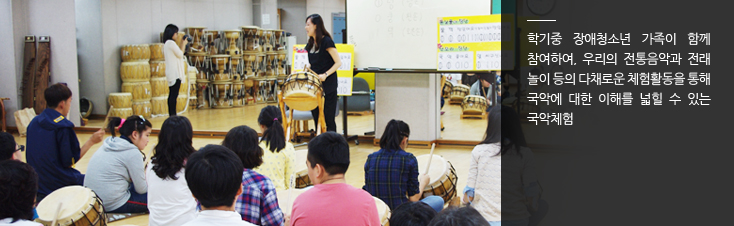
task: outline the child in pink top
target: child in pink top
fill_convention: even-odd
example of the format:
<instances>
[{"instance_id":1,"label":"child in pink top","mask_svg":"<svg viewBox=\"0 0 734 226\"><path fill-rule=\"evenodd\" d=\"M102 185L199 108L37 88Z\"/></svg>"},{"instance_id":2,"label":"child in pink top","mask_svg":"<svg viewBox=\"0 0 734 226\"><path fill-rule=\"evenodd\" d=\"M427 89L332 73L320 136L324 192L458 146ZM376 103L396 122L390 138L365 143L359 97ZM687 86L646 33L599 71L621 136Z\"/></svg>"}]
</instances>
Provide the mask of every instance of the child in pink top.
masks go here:
<instances>
[{"instance_id":1,"label":"child in pink top","mask_svg":"<svg viewBox=\"0 0 734 226\"><path fill-rule=\"evenodd\" d=\"M332 225L337 226L347 225L354 226L380 226L380 221L375 202L372 196L364 190L346 184L344 175L350 163L349 154L349 147L345 139L339 134L332 132L328 132L318 136L309 142L307 158L308 174L315 186L297 197L294 202L290 224L292 226L306 226L313 225L328 226Z\"/></svg>"}]
</instances>

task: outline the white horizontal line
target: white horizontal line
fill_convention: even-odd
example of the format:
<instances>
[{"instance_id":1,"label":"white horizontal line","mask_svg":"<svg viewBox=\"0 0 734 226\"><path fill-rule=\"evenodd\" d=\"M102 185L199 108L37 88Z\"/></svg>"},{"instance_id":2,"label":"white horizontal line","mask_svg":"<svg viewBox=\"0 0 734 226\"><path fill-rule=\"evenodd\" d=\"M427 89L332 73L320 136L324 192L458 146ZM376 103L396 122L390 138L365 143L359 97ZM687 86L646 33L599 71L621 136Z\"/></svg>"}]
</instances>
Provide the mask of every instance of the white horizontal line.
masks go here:
<instances>
[{"instance_id":1,"label":"white horizontal line","mask_svg":"<svg viewBox=\"0 0 734 226\"><path fill-rule=\"evenodd\" d=\"M550 21L554 22L557 20L527 20L528 22L535 21L543 22L544 21Z\"/></svg>"}]
</instances>

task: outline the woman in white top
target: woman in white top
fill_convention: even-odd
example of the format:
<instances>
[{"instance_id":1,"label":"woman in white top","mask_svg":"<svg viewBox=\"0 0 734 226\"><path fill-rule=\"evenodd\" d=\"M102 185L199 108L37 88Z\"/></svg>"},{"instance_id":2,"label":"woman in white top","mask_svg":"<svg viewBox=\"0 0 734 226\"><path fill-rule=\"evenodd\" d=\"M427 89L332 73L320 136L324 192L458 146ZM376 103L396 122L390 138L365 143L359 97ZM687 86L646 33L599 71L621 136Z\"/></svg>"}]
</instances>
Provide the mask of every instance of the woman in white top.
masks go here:
<instances>
[{"instance_id":1,"label":"woman in white top","mask_svg":"<svg viewBox=\"0 0 734 226\"><path fill-rule=\"evenodd\" d=\"M485 138L482 142L473 149L467 184L464 190L464 202L468 203L480 212L485 219L492 225L500 225L500 221L507 225L529 225L531 221L531 214L535 214L538 207L539 188L535 171L532 152L525 147L525 141L519 123L519 118L511 107L502 106L501 108L493 108L490 112ZM502 168L502 163L506 164Z\"/></svg>"},{"instance_id":2,"label":"woman in white top","mask_svg":"<svg viewBox=\"0 0 734 226\"><path fill-rule=\"evenodd\" d=\"M185 68L186 64L184 60L184 51L188 41L185 37L181 37L178 32L179 30L177 26L169 23L165 28L163 36L165 42L163 51L165 60L165 71L169 89L168 106L169 116L176 116L176 103L181 83L185 77ZM180 45L176 44L180 42Z\"/></svg>"},{"instance_id":3,"label":"woman in white top","mask_svg":"<svg viewBox=\"0 0 734 226\"><path fill-rule=\"evenodd\" d=\"M186 118L182 116L172 116L165 120L161 127L159 136L159 141L154 150L155 152L146 170L146 175L148 186L148 207L150 212L149 219L149 225L153 226L160 225L181 225L192 220L196 217L196 206L197 204L190 191L185 178L185 165L188 158L195 150L192 145L193 130L190 121Z\"/></svg>"}]
</instances>

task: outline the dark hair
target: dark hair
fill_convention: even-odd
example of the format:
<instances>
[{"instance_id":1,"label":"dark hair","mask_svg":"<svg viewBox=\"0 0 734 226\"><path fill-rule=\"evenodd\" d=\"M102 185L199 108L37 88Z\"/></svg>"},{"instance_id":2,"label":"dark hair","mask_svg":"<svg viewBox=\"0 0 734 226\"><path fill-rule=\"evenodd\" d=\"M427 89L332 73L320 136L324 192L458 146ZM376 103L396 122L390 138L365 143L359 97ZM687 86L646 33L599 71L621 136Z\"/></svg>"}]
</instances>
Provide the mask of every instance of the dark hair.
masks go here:
<instances>
[{"instance_id":1,"label":"dark hair","mask_svg":"<svg viewBox=\"0 0 734 226\"><path fill-rule=\"evenodd\" d=\"M238 159L234 152L223 146L210 144L191 155L186 165L186 171L185 176L187 184L193 195L201 204L202 206L207 208L225 206L227 207L232 206L238 191L241 187L242 179L244 168L242 164Z\"/></svg>"},{"instance_id":2,"label":"dark hair","mask_svg":"<svg viewBox=\"0 0 734 226\"><path fill-rule=\"evenodd\" d=\"M392 226L424 226L428 225L433 218L437 215L437 212L427 204L423 202L407 202L398 206L396 209L392 211L391 216L388 223Z\"/></svg>"},{"instance_id":3,"label":"dark hair","mask_svg":"<svg viewBox=\"0 0 734 226\"><path fill-rule=\"evenodd\" d=\"M306 46L306 50L309 51L314 47L314 45L318 48L321 42L322 38L322 36L325 36L331 38L333 37L330 34L326 29L324 24L323 19L319 14L311 14L306 18L306 22L310 19L311 19L311 23L315 25L316 26L315 33L315 41L314 38L310 37Z\"/></svg>"},{"instance_id":4,"label":"dark hair","mask_svg":"<svg viewBox=\"0 0 734 226\"><path fill-rule=\"evenodd\" d=\"M269 147L270 151L276 153L280 152L286 146L285 133L284 129L282 125L282 115L279 108L271 105L262 109L260 114L258 118L258 124L263 125L267 128L263 133L262 141L263 139Z\"/></svg>"},{"instance_id":5,"label":"dark hair","mask_svg":"<svg viewBox=\"0 0 734 226\"><path fill-rule=\"evenodd\" d=\"M145 119L141 116L135 115L128 117L119 129L120 135L125 136L129 138L135 130L142 135L143 132L152 127L151 122ZM122 119L118 117L110 117L108 126L107 128L114 138L116 136L115 132L115 128L120 126Z\"/></svg>"},{"instance_id":6,"label":"dark hair","mask_svg":"<svg viewBox=\"0 0 734 226\"><path fill-rule=\"evenodd\" d=\"M0 162L0 207L0 219L8 218L12 218L11 224L18 220L31 220L34 215L33 211L38 187L38 177L33 167L20 161L10 160L4 160Z\"/></svg>"},{"instance_id":7,"label":"dark hair","mask_svg":"<svg viewBox=\"0 0 734 226\"><path fill-rule=\"evenodd\" d=\"M150 161L155 165L151 168L159 178L164 179L168 177L175 180L179 179L174 175L184 167L184 161L197 150L192 147L193 130L190 122L186 117L180 116L171 116L163 122L158 138L158 144L154 147L155 152Z\"/></svg>"},{"instance_id":8,"label":"dark hair","mask_svg":"<svg viewBox=\"0 0 734 226\"><path fill-rule=\"evenodd\" d=\"M48 108L56 108L61 101L68 100L72 95L71 91L66 85L59 83L55 83L57 84L52 85L45 89L44 94L45 101Z\"/></svg>"},{"instance_id":9,"label":"dark hair","mask_svg":"<svg viewBox=\"0 0 734 226\"><path fill-rule=\"evenodd\" d=\"M484 138L480 144L487 144L496 143L501 141L502 130L501 123L502 119L501 114L501 110L495 107L490 110L489 115L487 122L487 126Z\"/></svg>"},{"instance_id":10,"label":"dark hair","mask_svg":"<svg viewBox=\"0 0 734 226\"><path fill-rule=\"evenodd\" d=\"M491 83L496 79L494 79L496 76L496 72L492 72L488 73L477 73L478 78L479 80L483 80Z\"/></svg>"},{"instance_id":11,"label":"dark hair","mask_svg":"<svg viewBox=\"0 0 734 226\"><path fill-rule=\"evenodd\" d=\"M233 151L239 158L243 164L244 168L251 169L258 167L263 163L262 157L264 153L262 149L259 145L257 132L253 129L247 126L238 126L231 129L226 135L222 145Z\"/></svg>"},{"instance_id":12,"label":"dark hair","mask_svg":"<svg viewBox=\"0 0 734 226\"><path fill-rule=\"evenodd\" d=\"M163 41L165 42L168 40L172 40L174 35L177 33L178 33L179 29L176 25L172 24L168 24L165 28L163 35Z\"/></svg>"},{"instance_id":13,"label":"dark hair","mask_svg":"<svg viewBox=\"0 0 734 226\"><path fill-rule=\"evenodd\" d=\"M319 135L313 139L308 143L308 151L307 158L312 168L319 164L323 166L329 175L344 174L347 170L350 163L350 152L348 143L343 136L334 132L327 132Z\"/></svg>"},{"instance_id":14,"label":"dark hair","mask_svg":"<svg viewBox=\"0 0 734 226\"><path fill-rule=\"evenodd\" d=\"M501 151L501 155L503 155L509 150L514 148L517 153L522 157L522 155L519 148L527 146L522 129L520 124L520 120L518 114L510 107L506 106L502 106L501 111L501 115L502 120L501 124L501 134L502 140Z\"/></svg>"},{"instance_id":15,"label":"dark hair","mask_svg":"<svg viewBox=\"0 0 734 226\"><path fill-rule=\"evenodd\" d=\"M401 120L396 120L394 119L389 121L384 131L380 140L380 148L387 150L401 150L400 145L404 137L409 137L410 133L410 129L407 123Z\"/></svg>"},{"instance_id":16,"label":"dark hair","mask_svg":"<svg viewBox=\"0 0 734 226\"><path fill-rule=\"evenodd\" d=\"M451 207L440 212L427 226L490 226L489 222L475 209L470 206L458 208L456 207Z\"/></svg>"},{"instance_id":17,"label":"dark hair","mask_svg":"<svg viewBox=\"0 0 734 226\"><path fill-rule=\"evenodd\" d=\"M4 160L11 159L13 155L16 151L16 142L13 137L12 134L5 132L0 132L0 161Z\"/></svg>"}]
</instances>

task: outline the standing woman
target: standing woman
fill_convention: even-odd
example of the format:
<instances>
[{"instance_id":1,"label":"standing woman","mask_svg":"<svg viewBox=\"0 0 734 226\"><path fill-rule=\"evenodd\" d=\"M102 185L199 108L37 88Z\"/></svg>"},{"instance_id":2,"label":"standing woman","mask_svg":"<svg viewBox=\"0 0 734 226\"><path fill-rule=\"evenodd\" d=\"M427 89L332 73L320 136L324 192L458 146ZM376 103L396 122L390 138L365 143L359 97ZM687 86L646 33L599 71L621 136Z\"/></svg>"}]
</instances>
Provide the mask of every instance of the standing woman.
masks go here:
<instances>
[{"instance_id":1,"label":"standing woman","mask_svg":"<svg viewBox=\"0 0 734 226\"><path fill-rule=\"evenodd\" d=\"M308 43L306 46L310 67L314 72L318 73L318 77L322 83L323 93L325 94L324 109L323 109L327 131L336 131L335 117L337 104L337 80L336 71L342 65L336 48L331 36L324 26L322 17L318 14L313 14L307 17L305 28L309 37ZM318 107L312 111L312 115L318 128L319 109Z\"/></svg>"},{"instance_id":2,"label":"standing woman","mask_svg":"<svg viewBox=\"0 0 734 226\"><path fill-rule=\"evenodd\" d=\"M164 50L163 50L166 68L165 72L169 88L168 106L169 116L176 116L176 103L181 83L185 75L184 49L188 42L186 39L178 34L179 29L176 25L170 24L166 26L164 33ZM180 42L180 45L176 44Z\"/></svg>"}]
</instances>

